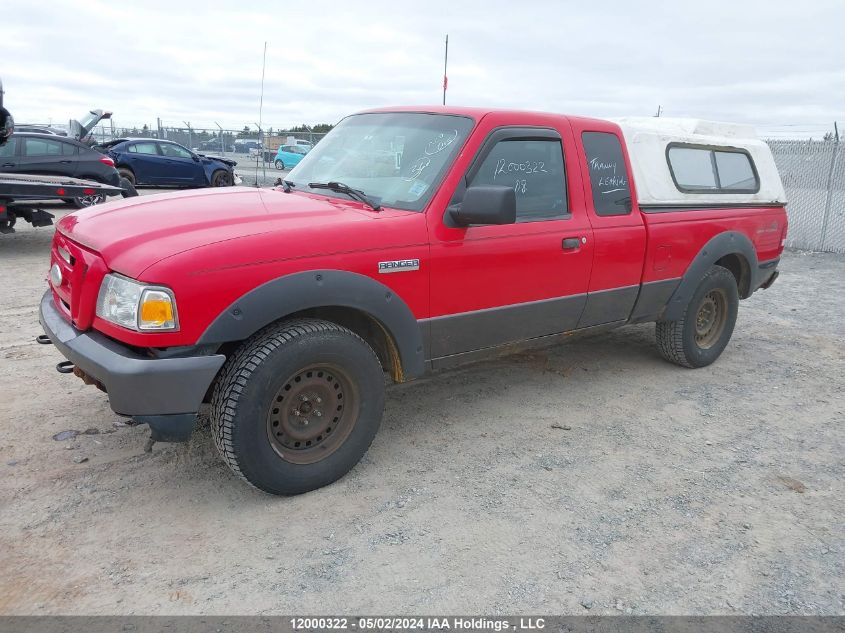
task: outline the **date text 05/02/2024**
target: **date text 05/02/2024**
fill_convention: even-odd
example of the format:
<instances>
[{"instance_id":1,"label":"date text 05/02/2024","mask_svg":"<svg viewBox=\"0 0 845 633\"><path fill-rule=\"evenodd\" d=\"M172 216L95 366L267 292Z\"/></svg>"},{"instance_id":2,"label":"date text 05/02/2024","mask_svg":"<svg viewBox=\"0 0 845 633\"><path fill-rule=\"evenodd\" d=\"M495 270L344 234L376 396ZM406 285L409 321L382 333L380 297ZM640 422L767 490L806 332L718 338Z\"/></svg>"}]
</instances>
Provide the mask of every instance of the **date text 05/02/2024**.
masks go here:
<instances>
[{"instance_id":1,"label":"date text 05/02/2024","mask_svg":"<svg viewBox=\"0 0 845 633\"><path fill-rule=\"evenodd\" d=\"M290 619L291 627L295 630L331 629L342 630L444 630L475 631L491 631L498 632L507 630L528 631L545 629L545 622L543 618L522 617L514 618L495 618L451 616L447 617L403 617L398 617L295 617Z\"/></svg>"}]
</instances>

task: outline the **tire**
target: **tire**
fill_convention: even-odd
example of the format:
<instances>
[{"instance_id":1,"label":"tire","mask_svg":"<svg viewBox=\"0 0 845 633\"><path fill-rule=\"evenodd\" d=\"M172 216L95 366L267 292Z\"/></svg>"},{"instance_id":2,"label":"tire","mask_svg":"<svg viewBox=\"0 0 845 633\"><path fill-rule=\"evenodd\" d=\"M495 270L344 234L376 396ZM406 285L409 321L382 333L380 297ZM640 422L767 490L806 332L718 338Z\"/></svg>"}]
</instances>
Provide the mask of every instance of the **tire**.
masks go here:
<instances>
[{"instance_id":1,"label":"tire","mask_svg":"<svg viewBox=\"0 0 845 633\"><path fill-rule=\"evenodd\" d=\"M130 197L134 197L139 195L132 182L128 178L120 177L119 185L122 190L122 197L126 198Z\"/></svg>"},{"instance_id":2,"label":"tire","mask_svg":"<svg viewBox=\"0 0 845 633\"><path fill-rule=\"evenodd\" d=\"M211 187L218 187L231 186L233 183L232 175L228 171L220 169L213 172L211 179Z\"/></svg>"},{"instance_id":3,"label":"tire","mask_svg":"<svg viewBox=\"0 0 845 633\"><path fill-rule=\"evenodd\" d=\"M137 186L137 184L135 176L131 169L125 168L119 168L118 171L120 178L127 180L131 184L133 188Z\"/></svg>"},{"instance_id":4,"label":"tire","mask_svg":"<svg viewBox=\"0 0 845 633\"><path fill-rule=\"evenodd\" d=\"M268 326L246 341L227 361L213 391L211 411L211 427L218 451L233 472L255 487L271 494L292 495L311 491L334 482L354 467L367 451L380 425L384 406L384 376L379 360L370 346L350 330L331 322L313 319L299 319Z\"/></svg>"},{"instance_id":5,"label":"tire","mask_svg":"<svg viewBox=\"0 0 845 633\"><path fill-rule=\"evenodd\" d=\"M664 321L656 323L656 336L658 348L664 359L684 367L697 368L709 365L719 357L729 342L734 328L738 312L739 298L736 280L732 273L724 267L714 265L705 274L691 298L680 320L672 321Z\"/></svg>"},{"instance_id":6,"label":"tire","mask_svg":"<svg viewBox=\"0 0 845 633\"><path fill-rule=\"evenodd\" d=\"M274 165L277 170L284 170L285 166L282 160L275 160Z\"/></svg>"}]
</instances>

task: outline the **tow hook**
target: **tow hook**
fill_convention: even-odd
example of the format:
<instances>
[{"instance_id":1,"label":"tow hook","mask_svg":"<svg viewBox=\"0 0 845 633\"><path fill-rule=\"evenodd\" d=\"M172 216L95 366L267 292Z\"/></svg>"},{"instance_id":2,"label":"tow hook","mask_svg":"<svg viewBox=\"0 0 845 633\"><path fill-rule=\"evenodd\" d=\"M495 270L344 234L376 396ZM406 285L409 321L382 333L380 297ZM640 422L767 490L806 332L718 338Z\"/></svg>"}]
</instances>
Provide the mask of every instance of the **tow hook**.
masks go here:
<instances>
[{"instance_id":1,"label":"tow hook","mask_svg":"<svg viewBox=\"0 0 845 633\"><path fill-rule=\"evenodd\" d=\"M45 345L49 345L53 344L51 339L45 334L40 334L42 335L37 336L35 340L39 344Z\"/></svg>"},{"instance_id":2,"label":"tow hook","mask_svg":"<svg viewBox=\"0 0 845 633\"><path fill-rule=\"evenodd\" d=\"M69 374L74 372L75 364L71 361L67 360L61 362L56 365L56 370L60 373L65 374Z\"/></svg>"}]
</instances>

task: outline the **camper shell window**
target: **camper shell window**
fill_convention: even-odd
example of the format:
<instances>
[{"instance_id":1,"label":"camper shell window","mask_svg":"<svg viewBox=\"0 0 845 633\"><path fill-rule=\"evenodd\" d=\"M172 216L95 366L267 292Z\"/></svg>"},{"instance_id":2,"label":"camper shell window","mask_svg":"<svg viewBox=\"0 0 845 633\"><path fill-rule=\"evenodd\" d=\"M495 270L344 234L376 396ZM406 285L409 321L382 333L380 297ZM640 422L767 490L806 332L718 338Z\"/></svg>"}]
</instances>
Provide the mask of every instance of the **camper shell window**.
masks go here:
<instances>
[{"instance_id":1,"label":"camper shell window","mask_svg":"<svg viewBox=\"0 0 845 633\"><path fill-rule=\"evenodd\" d=\"M679 143L671 143L667 146L666 155L667 161L674 184L679 191L686 193L722 193L726 194L747 193L757 193L760 189L760 180L754 163L748 151L737 148Z\"/></svg>"}]
</instances>

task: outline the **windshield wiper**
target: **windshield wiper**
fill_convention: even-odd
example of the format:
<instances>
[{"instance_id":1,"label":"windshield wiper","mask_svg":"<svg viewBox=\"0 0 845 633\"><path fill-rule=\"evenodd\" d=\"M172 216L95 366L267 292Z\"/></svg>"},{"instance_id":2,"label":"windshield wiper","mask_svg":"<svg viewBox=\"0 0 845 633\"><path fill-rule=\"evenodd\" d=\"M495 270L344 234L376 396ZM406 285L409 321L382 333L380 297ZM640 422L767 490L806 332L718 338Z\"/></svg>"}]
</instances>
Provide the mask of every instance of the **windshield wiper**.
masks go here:
<instances>
[{"instance_id":1,"label":"windshield wiper","mask_svg":"<svg viewBox=\"0 0 845 633\"><path fill-rule=\"evenodd\" d=\"M345 184L339 182L331 181L326 183L314 182L308 183L308 186L313 189L327 189L339 193L343 193L354 199L364 203L370 207L375 211L379 211L381 208L380 204L376 203L363 192L352 188Z\"/></svg>"}]
</instances>

